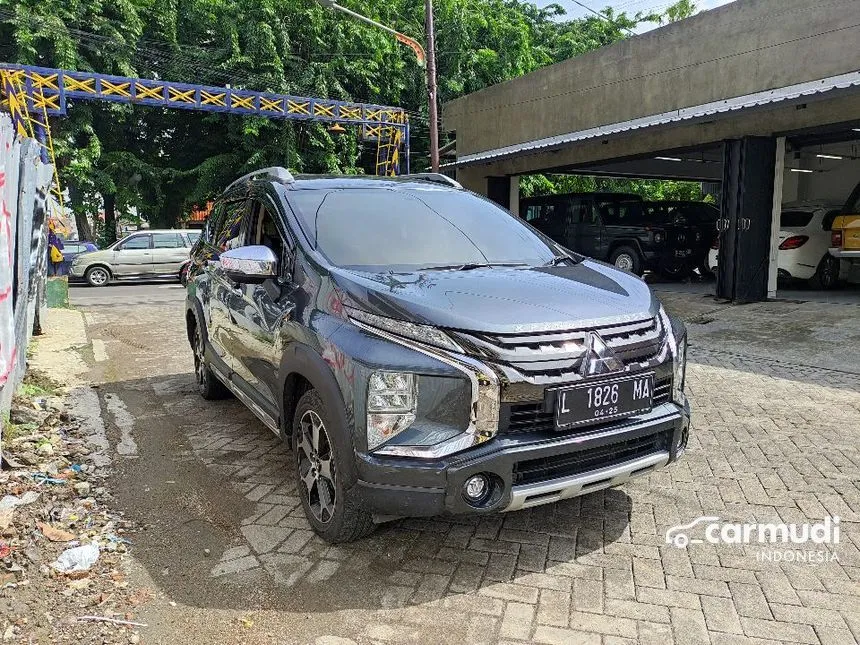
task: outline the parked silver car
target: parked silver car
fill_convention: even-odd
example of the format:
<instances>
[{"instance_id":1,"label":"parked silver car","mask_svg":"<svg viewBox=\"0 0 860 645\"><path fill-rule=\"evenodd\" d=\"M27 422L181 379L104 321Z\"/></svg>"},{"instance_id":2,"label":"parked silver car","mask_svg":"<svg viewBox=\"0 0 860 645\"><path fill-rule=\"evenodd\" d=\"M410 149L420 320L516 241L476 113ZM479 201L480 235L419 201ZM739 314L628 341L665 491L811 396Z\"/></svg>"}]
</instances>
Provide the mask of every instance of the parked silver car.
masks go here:
<instances>
[{"instance_id":1,"label":"parked silver car","mask_svg":"<svg viewBox=\"0 0 860 645\"><path fill-rule=\"evenodd\" d=\"M146 230L135 232L120 240L107 249L81 254L74 259L70 269L70 280L84 280L92 286L104 286L115 280L153 279L172 278L184 283L189 262L190 250L201 234L199 230Z\"/></svg>"}]
</instances>

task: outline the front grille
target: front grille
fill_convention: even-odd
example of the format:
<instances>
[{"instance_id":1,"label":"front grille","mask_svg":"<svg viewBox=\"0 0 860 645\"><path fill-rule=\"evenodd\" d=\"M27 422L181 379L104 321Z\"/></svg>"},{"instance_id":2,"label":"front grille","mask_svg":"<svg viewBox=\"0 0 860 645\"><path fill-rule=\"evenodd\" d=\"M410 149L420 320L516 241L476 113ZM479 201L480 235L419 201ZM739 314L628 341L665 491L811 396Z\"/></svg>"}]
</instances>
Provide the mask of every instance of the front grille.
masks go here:
<instances>
[{"instance_id":1,"label":"front grille","mask_svg":"<svg viewBox=\"0 0 860 645\"><path fill-rule=\"evenodd\" d=\"M514 334L458 333L458 337L475 356L512 366L533 382L541 384L566 379L576 374L585 353L587 336L590 331L596 332L625 365L648 362L658 354L663 343L665 333L657 316L613 325L555 331Z\"/></svg>"},{"instance_id":2,"label":"front grille","mask_svg":"<svg viewBox=\"0 0 860 645\"><path fill-rule=\"evenodd\" d=\"M505 435L551 431L555 431L555 413L545 411L543 402L535 403L511 404L503 404L503 409L500 418L503 422L498 434ZM666 378L655 381L653 403L655 407L669 401L671 396L671 378ZM570 430L570 432L591 432L595 428L591 427L577 427ZM506 418L507 424L503 425Z\"/></svg>"},{"instance_id":3,"label":"front grille","mask_svg":"<svg viewBox=\"0 0 860 645\"><path fill-rule=\"evenodd\" d=\"M670 430L644 436L570 453L543 458L528 460L515 463L513 470L513 485L519 485L535 483L586 473L602 468L616 465L659 452L669 450L672 435Z\"/></svg>"}]
</instances>

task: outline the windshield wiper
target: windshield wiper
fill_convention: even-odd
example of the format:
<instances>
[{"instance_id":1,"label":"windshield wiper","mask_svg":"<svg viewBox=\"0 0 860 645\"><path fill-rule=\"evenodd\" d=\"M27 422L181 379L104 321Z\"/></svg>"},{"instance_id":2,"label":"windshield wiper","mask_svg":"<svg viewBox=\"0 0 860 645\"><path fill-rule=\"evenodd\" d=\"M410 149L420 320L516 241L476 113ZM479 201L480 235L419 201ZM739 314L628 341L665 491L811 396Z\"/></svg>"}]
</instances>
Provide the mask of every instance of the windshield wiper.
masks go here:
<instances>
[{"instance_id":1,"label":"windshield wiper","mask_svg":"<svg viewBox=\"0 0 860 645\"><path fill-rule=\"evenodd\" d=\"M527 263L501 262L494 262L492 263L468 263L448 265L421 267L420 271L437 270L446 270L465 271L484 268L511 266L527 266Z\"/></svg>"},{"instance_id":2,"label":"windshield wiper","mask_svg":"<svg viewBox=\"0 0 860 645\"><path fill-rule=\"evenodd\" d=\"M577 264L581 261L568 255L557 255L547 262L544 266L557 266L563 262L569 262L573 265Z\"/></svg>"}]
</instances>

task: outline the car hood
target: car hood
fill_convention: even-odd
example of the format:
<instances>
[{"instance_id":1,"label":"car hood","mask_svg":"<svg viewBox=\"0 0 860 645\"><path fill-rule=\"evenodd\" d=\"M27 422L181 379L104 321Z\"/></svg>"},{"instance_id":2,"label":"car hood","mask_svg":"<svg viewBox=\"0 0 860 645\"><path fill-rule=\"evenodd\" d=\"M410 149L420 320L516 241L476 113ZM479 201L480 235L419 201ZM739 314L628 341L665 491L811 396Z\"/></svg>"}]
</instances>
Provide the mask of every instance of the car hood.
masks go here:
<instances>
[{"instance_id":1,"label":"car hood","mask_svg":"<svg viewBox=\"0 0 860 645\"><path fill-rule=\"evenodd\" d=\"M646 284L637 277L596 261L586 260L573 266L520 268L492 268L461 271L428 271L408 273L366 273L343 269L333 269L332 279L345 294L345 303L378 315L451 329L497 333L515 333L589 326L655 316L660 305Z\"/></svg>"},{"instance_id":2,"label":"car hood","mask_svg":"<svg viewBox=\"0 0 860 645\"><path fill-rule=\"evenodd\" d=\"M113 251L107 249L103 250L87 251L79 253L75 256L76 260L86 261L95 260L110 260L113 256Z\"/></svg>"}]
</instances>

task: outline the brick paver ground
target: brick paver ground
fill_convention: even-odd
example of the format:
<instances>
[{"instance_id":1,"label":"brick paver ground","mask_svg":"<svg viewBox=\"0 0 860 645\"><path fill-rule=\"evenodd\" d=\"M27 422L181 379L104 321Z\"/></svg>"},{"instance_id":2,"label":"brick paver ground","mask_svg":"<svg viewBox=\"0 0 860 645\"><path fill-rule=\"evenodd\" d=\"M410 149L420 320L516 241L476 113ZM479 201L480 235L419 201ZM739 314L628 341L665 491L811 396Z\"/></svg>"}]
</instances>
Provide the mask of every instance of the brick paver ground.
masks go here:
<instances>
[{"instance_id":1,"label":"brick paver ground","mask_svg":"<svg viewBox=\"0 0 860 645\"><path fill-rule=\"evenodd\" d=\"M844 321L838 331L839 343L860 342L860 307L805 308L772 303L749 309L704 305L692 297L668 297L672 307L692 321L688 389L695 414L689 449L681 462L628 485L551 505L483 519L453 517L403 520L382 526L364 542L332 547L315 537L305 521L292 477L289 451L235 400L205 405L193 391L190 360L176 320L150 345L172 355L171 370L120 338L123 334L146 347L150 322L138 320L122 333L104 331L117 323L117 313L94 309L90 319L92 335L106 339L108 351L131 352L139 370L162 369L167 376L150 385L148 411L130 409L133 414L170 414L187 444L179 459L193 460L244 497L248 514L235 518L236 539L212 560L207 585L274 584L296 603L324 611L360 608L367 614L365 626L345 632L335 622L318 643L354 642L585 643L854 643L860 638L860 365L820 357L819 344L828 340L821 322ZM762 560L763 546L692 544L684 550L665 543L666 529L708 515L732 522L815 522L827 515L840 516L841 543L813 548L833 551L839 560L810 564ZM819 357L797 368L805 339L792 337L784 355L773 340L797 326L798 315L810 331L807 341ZM117 375L102 391L116 391L123 378ZM181 310L162 306L153 316Z\"/></svg>"}]
</instances>

